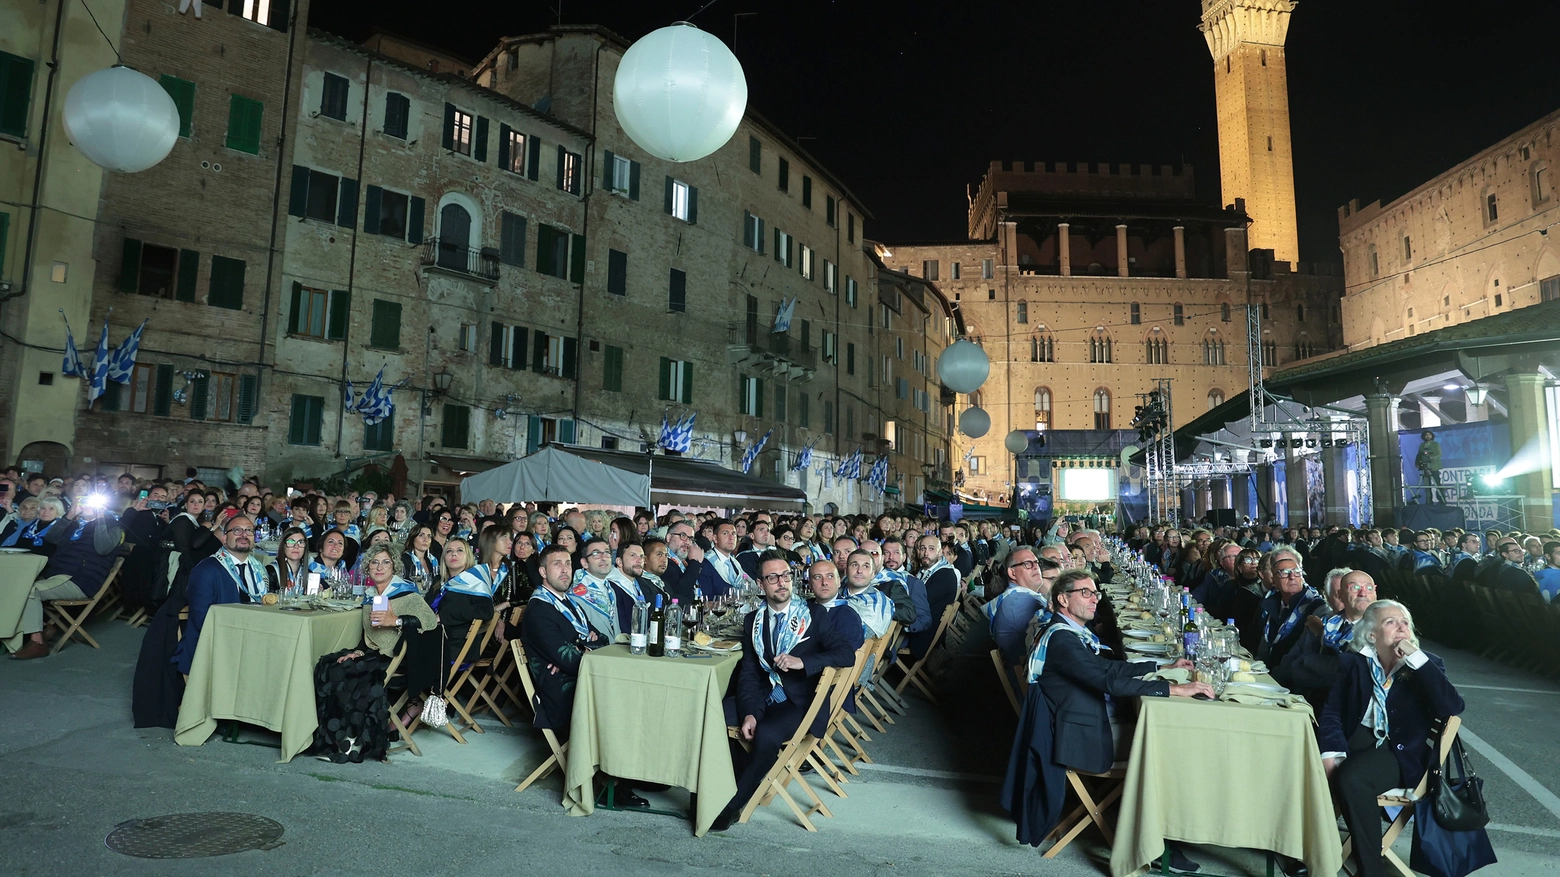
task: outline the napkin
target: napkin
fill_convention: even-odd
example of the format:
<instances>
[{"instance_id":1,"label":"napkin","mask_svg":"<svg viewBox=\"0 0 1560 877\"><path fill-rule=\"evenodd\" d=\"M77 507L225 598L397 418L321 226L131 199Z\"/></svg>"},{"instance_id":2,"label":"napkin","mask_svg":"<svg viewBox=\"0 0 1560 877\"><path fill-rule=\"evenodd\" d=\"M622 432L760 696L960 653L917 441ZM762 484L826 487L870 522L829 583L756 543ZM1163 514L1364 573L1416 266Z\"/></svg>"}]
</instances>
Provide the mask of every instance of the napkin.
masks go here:
<instances>
[{"instance_id":1,"label":"napkin","mask_svg":"<svg viewBox=\"0 0 1560 877\"><path fill-rule=\"evenodd\" d=\"M1142 678L1152 681L1166 681L1176 684L1184 684L1190 681L1190 671L1185 668L1175 668L1171 669L1161 669Z\"/></svg>"},{"instance_id":2,"label":"napkin","mask_svg":"<svg viewBox=\"0 0 1560 877\"><path fill-rule=\"evenodd\" d=\"M1275 706L1289 708L1308 707L1307 702L1302 698L1292 694L1280 694L1242 687L1240 683L1230 683L1220 700L1239 704Z\"/></svg>"}]
</instances>

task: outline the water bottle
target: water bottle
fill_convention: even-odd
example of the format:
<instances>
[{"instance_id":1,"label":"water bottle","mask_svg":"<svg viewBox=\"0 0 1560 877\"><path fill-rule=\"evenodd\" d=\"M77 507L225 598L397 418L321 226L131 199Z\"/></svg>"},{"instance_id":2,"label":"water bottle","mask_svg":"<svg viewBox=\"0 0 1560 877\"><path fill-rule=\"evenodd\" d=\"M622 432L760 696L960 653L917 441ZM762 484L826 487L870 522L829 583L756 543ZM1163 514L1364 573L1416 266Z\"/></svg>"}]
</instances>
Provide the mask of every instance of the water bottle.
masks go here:
<instances>
[{"instance_id":1,"label":"water bottle","mask_svg":"<svg viewBox=\"0 0 1560 877\"><path fill-rule=\"evenodd\" d=\"M629 634L629 646L631 654L642 655L646 653L649 629L651 608L649 602L639 602L634 605L631 620L631 628Z\"/></svg>"},{"instance_id":2,"label":"water bottle","mask_svg":"<svg viewBox=\"0 0 1560 877\"><path fill-rule=\"evenodd\" d=\"M666 611L665 618L665 627L663 632L664 644L664 653L666 657L681 657L682 625L682 609L677 598L674 598Z\"/></svg>"}]
</instances>

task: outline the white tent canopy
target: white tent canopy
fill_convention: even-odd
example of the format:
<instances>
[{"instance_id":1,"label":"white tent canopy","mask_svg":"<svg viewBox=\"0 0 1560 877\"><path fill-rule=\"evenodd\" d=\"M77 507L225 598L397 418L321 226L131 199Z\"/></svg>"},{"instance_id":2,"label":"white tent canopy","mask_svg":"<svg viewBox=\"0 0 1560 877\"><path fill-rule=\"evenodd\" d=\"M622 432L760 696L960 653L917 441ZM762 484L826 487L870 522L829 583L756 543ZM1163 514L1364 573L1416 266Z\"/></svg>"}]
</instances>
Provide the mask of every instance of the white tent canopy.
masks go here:
<instances>
[{"instance_id":1,"label":"white tent canopy","mask_svg":"<svg viewBox=\"0 0 1560 877\"><path fill-rule=\"evenodd\" d=\"M464 479L460 482L462 498L492 499L498 502L566 502L634 507L644 505L649 491L650 477L579 456L555 446L549 445L526 457Z\"/></svg>"}]
</instances>

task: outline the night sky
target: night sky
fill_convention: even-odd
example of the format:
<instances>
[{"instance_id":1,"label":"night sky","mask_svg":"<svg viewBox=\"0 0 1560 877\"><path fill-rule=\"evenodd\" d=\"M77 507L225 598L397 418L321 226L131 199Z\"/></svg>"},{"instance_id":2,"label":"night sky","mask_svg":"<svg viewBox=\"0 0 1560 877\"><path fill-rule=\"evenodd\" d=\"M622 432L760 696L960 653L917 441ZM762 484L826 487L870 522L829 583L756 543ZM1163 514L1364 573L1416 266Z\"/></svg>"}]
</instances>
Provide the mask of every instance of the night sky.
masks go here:
<instances>
[{"instance_id":1,"label":"night sky","mask_svg":"<svg viewBox=\"0 0 1560 877\"><path fill-rule=\"evenodd\" d=\"M803 0L719 0L691 20L731 44L736 13L755 13L737 19L735 49L748 77L750 104L810 150L853 191L875 218L867 233L886 242L964 239L967 185L976 185L990 160L1193 164L1204 200L1219 200L1212 61L1200 32L1197 0L1059 2L966 0L934 3ZM1560 55L1551 44L1560 22L1560 3L1428 0L1417 2L1304 0L1293 16L1287 47L1302 260L1338 262L1336 208L1351 198L1389 200L1560 106ZM375 27L412 36L477 61L503 36L537 32L560 20L557 7L545 2L457 4L402 0L315 0L311 24L356 40ZM630 39L695 12L702 0L680 3L561 0L563 24L602 24Z\"/></svg>"}]
</instances>

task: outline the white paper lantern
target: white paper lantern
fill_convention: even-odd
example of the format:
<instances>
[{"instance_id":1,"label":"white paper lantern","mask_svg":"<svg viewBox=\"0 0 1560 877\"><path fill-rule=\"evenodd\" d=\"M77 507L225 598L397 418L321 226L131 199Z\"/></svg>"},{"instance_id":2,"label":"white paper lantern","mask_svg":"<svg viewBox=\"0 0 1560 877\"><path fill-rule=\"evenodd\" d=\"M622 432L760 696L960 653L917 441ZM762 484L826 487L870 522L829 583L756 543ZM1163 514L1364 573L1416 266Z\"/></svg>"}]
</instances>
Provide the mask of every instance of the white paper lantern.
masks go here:
<instances>
[{"instance_id":1,"label":"white paper lantern","mask_svg":"<svg viewBox=\"0 0 1560 877\"><path fill-rule=\"evenodd\" d=\"M138 172L156 165L169 154L179 136L180 122L177 106L167 92L154 80L128 67L116 66L85 75L73 85L66 96L63 111L63 125L70 140L87 159L107 170L128 173Z\"/></svg>"},{"instance_id":2,"label":"white paper lantern","mask_svg":"<svg viewBox=\"0 0 1560 877\"><path fill-rule=\"evenodd\" d=\"M1013 430L1004 438L1004 446L1011 453L1016 455L1022 453L1027 450L1029 443L1029 438L1026 432L1022 430Z\"/></svg>"},{"instance_id":3,"label":"white paper lantern","mask_svg":"<svg viewBox=\"0 0 1560 877\"><path fill-rule=\"evenodd\" d=\"M988 413L980 407L971 407L964 410L959 416L959 428L962 433L971 438L980 438L988 433L991 425L991 419Z\"/></svg>"},{"instance_id":4,"label":"white paper lantern","mask_svg":"<svg viewBox=\"0 0 1560 877\"><path fill-rule=\"evenodd\" d=\"M709 155L728 143L744 116L748 93L745 76L737 58L719 39L684 21L648 33L625 52L614 79L613 96L617 118L625 133L644 150L660 158L676 162L689 162Z\"/></svg>"},{"instance_id":5,"label":"white paper lantern","mask_svg":"<svg viewBox=\"0 0 1560 877\"><path fill-rule=\"evenodd\" d=\"M942 384L957 393L967 394L978 390L985 381L990 371L990 359L981 347L967 340L961 339L945 349L937 361L937 372Z\"/></svg>"}]
</instances>

